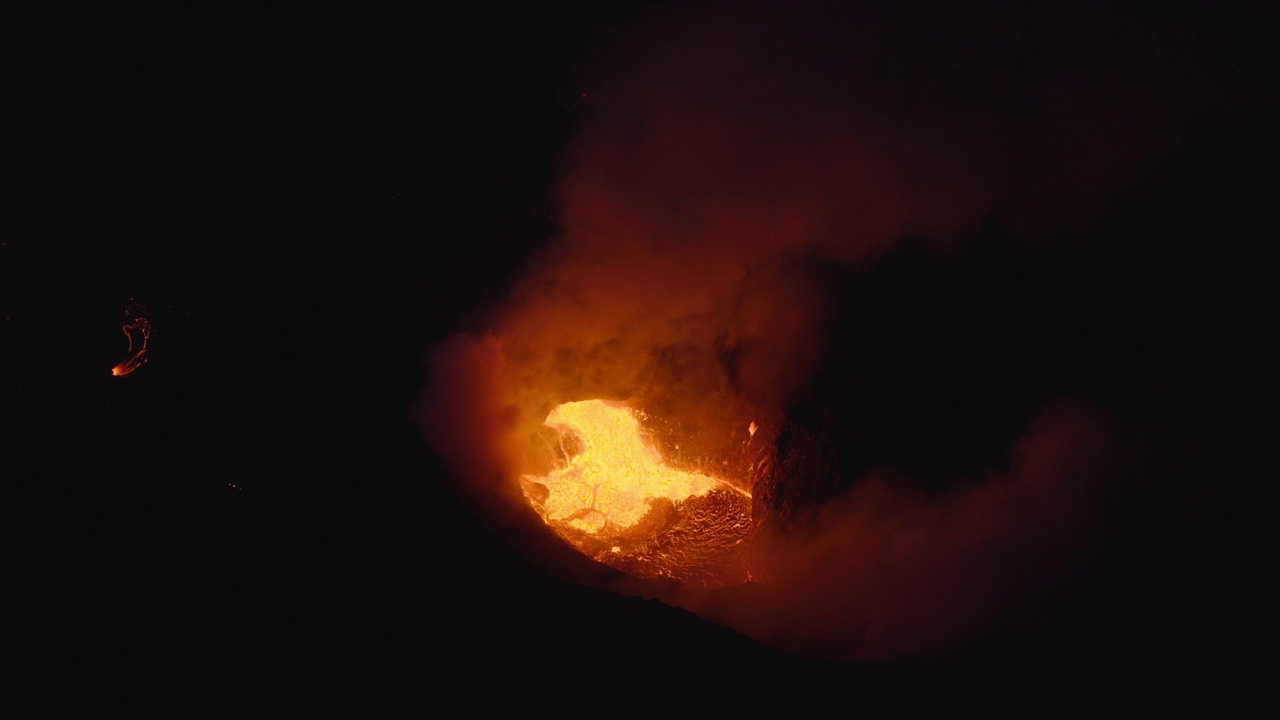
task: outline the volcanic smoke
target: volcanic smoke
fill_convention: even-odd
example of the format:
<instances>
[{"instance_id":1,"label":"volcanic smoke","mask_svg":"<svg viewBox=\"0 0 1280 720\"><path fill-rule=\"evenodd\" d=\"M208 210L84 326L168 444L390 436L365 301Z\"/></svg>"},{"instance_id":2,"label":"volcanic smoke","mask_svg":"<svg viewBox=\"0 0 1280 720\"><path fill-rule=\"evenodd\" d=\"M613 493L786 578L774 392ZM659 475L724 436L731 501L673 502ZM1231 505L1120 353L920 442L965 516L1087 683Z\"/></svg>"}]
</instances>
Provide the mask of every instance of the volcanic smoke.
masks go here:
<instances>
[{"instance_id":1,"label":"volcanic smoke","mask_svg":"<svg viewBox=\"0 0 1280 720\"><path fill-rule=\"evenodd\" d=\"M832 335L833 287L869 268L905 238L958 254L980 226L994 224L1029 245L1077 232L1141 164L1157 156L1173 138L1173 97L1138 35L1120 49L1103 43L1095 29L1124 27L1122 18L1008 10L975 17L958 7L867 11L815 4L730 3L654 11L600 45L584 64L580 81L590 99L556 188L561 232L479 329L454 336L431 351L422 409L423 432L481 514L533 555L566 543L580 551L578 567L557 550L541 554L551 572L625 592L648 593L780 647L819 655L886 657L936 652L964 639L1011 606L1070 578L1087 558L1117 459L1115 434L1104 410L1065 398L1049 401L1020 438L1010 435L1008 465L941 492L923 492L904 469L883 468L861 478L838 477L780 442L799 428L789 411L814 391L811 382L833 345L859 341Z\"/></svg>"}]
</instances>

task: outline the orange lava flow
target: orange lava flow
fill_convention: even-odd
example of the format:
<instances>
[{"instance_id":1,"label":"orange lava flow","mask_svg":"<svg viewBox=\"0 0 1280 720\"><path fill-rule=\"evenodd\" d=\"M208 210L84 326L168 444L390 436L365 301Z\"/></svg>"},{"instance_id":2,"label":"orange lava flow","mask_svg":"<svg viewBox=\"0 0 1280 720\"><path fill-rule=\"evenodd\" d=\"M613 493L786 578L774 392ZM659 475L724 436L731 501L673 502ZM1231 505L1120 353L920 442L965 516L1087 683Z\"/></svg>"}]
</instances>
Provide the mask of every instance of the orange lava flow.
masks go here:
<instances>
[{"instance_id":1,"label":"orange lava flow","mask_svg":"<svg viewBox=\"0 0 1280 720\"><path fill-rule=\"evenodd\" d=\"M644 438L638 419L630 408L600 400L563 403L548 415L545 425L576 437L581 443L580 451L572 455L567 464L543 476L523 476L527 496L548 523L564 523L578 530L594 534L609 528L621 532L632 527L649 513L653 500L661 498L676 502L721 488L749 497L747 493L715 477L681 470L665 464L658 450ZM531 483L546 487L545 497L536 497L529 489Z\"/></svg>"},{"instance_id":2,"label":"orange lava flow","mask_svg":"<svg viewBox=\"0 0 1280 720\"><path fill-rule=\"evenodd\" d=\"M131 322L123 325L122 330L129 340L129 347L130 357L110 369L113 376L126 376L130 374L147 361L146 355L147 343L152 331L152 327L149 321L144 317L137 317ZM138 350L134 350L136 344Z\"/></svg>"},{"instance_id":3,"label":"orange lava flow","mask_svg":"<svg viewBox=\"0 0 1280 720\"><path fill-rule=\"evenodd\" d=\"M749 579L747 545L753 526L751 494L722 478L670 466L641 426L640 417L629 407L599 399L565 403L551 411L544 424L556 432L558 464L543 475L524 474L519 479L525 498L550 529L589 558L637 577L674 580L687 587L720 587L743 582Z\"/></svg>"}]
</instances>

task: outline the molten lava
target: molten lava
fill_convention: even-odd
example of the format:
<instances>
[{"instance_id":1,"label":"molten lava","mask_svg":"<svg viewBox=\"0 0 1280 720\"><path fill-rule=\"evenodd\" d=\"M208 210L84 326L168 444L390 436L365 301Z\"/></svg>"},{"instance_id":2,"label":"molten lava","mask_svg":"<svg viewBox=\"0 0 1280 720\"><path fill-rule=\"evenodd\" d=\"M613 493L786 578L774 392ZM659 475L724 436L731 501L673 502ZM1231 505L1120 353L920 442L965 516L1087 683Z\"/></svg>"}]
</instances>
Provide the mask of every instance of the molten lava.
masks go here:
<instances>
[{"instance_id":1,"label":"molten lava","mask_svg":"<svg viewBox=\"0 0 1280 720\"><path fill-rule=\"evenodd\" d=\"M124 312L126 320L122 326L122 330L129 342L128 351L130 355L127 359L113 367L111 371L113 376L128 376L146 362L147 342L153 330L152 325L148 319L145 306L135 297L130 297Z\"/></svg>"},{"instance_id":2,"label":"molten lava","mask_svg":"<svg viewBox=\"0 0 1280 720\"><path fill-rule=\"evenodd\" d=\"M585 554L608 565L644 577L669 577L697 586L721 585L745 580L745 540L751 528L750 494L719 478L666 465L658 449L644 436L638 416L628 407L599 400L564 403L550 412L544 424L557 432L561 465L543 476L525 475L521 478L524 495L551 528Z\"/></svg>"}]
</instances>

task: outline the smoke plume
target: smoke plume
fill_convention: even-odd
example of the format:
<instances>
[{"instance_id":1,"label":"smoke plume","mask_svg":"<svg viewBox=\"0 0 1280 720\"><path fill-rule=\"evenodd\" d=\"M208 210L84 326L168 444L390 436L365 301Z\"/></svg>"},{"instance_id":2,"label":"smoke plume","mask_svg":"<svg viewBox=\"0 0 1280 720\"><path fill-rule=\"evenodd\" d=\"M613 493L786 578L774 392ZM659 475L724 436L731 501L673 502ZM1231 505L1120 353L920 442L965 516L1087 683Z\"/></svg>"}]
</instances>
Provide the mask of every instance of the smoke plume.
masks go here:
<instances>
[{"instance_id":1,"label":"smoke plume","mask_svg":"<svg viewBox=\"0 0 1280 720\"><path fill-rule=\"evenodd\" d=\"M753 421L777 429L807 392L830 344L833 276L863 270L908 237L943 252L960 252L982 223L995 223L1026 244L1071 235L1143 166L1172 143L1179 128L1173 80L1140 22L1119 12L912 6L853 8L818 3L730 3L654 10L603 42L582 66L580 132L566 151L556 194L561 232L477 331L456 336L431 351L422 425L432 448L448 461L462 488L499 525L537 531L515 478L544 461L528 440L555 404L594 397L628 400L679 426L682 453L718 464L733 433ZM709 593L674 592L665 599L781 647L838 656L877 657L927 652L964 638L1010 603L1062 581L1086 557L1100 494L1115 464L1107 420L1100 410L1065 401L1047 406L1015 446L1008 470L939 495L912 490L890 468L848 484L790 526L761 529L751 585Z\"/></svg>"}]
</instances>

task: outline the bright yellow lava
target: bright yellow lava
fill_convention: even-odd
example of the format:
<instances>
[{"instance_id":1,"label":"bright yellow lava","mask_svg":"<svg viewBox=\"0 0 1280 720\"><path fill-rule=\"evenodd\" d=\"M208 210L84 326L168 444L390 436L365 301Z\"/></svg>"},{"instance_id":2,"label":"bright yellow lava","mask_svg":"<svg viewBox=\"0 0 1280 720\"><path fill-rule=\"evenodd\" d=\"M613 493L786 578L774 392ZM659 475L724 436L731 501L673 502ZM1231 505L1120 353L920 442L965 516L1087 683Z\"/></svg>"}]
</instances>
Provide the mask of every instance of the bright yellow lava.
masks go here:
<instances>
[{"instance_id":1,"label":"bright yellow lava","mask_svg":"<svg viewBox=\"0 0 1280 720\"><path fill-rule=\"evenodd\" d=\"M717 478L681 470L666 465L657 449L644 438L638 419L630 408L600 400L563 403L548 415L545 425L577 436L582 444L581 451L569 459L568 464L543 476L523 476L524 481L544 485L549 492L544 500L536 500L525 491L548 523L560 522L594 535L612 524L614 530L625 530L641 520L650 510L649 500L660 498L676 501L703 495L718 487L724 487L740 494L747 494Z\"/></svg>"}]
</instances>

